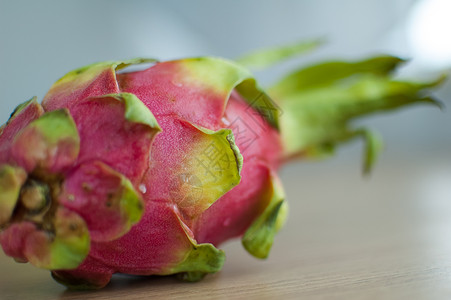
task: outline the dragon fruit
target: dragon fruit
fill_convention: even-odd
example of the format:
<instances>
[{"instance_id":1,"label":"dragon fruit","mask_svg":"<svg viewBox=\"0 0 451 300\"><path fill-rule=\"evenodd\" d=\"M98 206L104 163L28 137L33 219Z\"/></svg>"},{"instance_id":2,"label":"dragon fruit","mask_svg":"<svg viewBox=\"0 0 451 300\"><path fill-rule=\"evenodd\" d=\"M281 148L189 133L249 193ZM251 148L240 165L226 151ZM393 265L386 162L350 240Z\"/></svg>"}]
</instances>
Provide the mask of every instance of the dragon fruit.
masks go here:
<instances>
[{"instance_id":1,"label":"dragon fruit","mask_svg":"<svg viewBox=\"0 0 451 300\"><path fill-rule=\"evenodd\" d=\"M257 258L267 258L277 230L282 227L287 214L287 205L277 172L281 165L295 158L307 158L329 153L339 143L361 136L367 141L366 170L372 166L380 141L369 130L350 127L350 121L361 115L417 102L438 103L424 92L440 82L414 83L393 80L389 75L402 61L392 56L382 56L359 62L328 62L302 69L286 76L265 93L245 67L235 62L213 57L192 58L163 62L146 59L97 63L70 72L55 83L40 104L34 98L18 106L0 132L0 242L6 255L51 271L55 280L72 288L100 288L108 284L112 274L161 275L179 274L182 279L194 281L221 269L226 255L216 247L229 239L240 237L246 250ZM154 63L149 69L129 72L123 69L131 64Z\"/></svg>"}]
</instances>

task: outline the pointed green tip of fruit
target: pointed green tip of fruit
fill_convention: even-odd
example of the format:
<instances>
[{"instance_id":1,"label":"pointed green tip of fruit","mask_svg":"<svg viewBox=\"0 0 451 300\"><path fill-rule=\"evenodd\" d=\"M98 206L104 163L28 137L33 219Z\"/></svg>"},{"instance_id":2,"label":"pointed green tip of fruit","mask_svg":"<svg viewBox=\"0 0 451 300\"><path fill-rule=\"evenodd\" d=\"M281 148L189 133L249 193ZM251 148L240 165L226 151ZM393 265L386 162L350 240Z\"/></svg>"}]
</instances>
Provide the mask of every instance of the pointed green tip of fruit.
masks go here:
<instances>
[{"instance_id":1,"label":"pointed green tip of fruit","mask_svg":"<svg viewBox=\"0 0 451 300\"><path fill-rule=\"evenodd\" d=\"M81 264L88 254L90 249L90 237L88 229L85 222L81 217L74 213L64 209L59 209L55 218L56 237L53 242L50 248L51 261L50 265L46 266L47 269L55 270L62 269L72 269L76 268Z\"/></svg>"},{"instance_id":2,"label":"pointed green tip of fruit","mask_svg":"<svg viewBox=\"0 0 451 300\"><path fill-rule=\"evenodd\" d=\"M85 82L91 80L106 70L110 70L114 71L123 69L131 65L146 63L150 63L157 62L157 59L147 58L136 58L128 60L120 61L107 61L99 62L84 66L80 68L71 71L65 75L55 82L54 86L64 83L69 82L76 80L81 82Z\"/></svg>"},{"instance_id":3,"label":"pointed green tip of fruit","mask_svg":"<svg viewBox=\"0 0 451 300\"><path fill-rule=\"evenodd\" d=\"M251 78L240 83L236 88L239 94L245 99L249 106L253 108L257 112L275 129L279 130L279 117L281 113L280 109L268 94L258 87L255 79Z\"/></svg>"},{"instance_id":4,"label":"pointed green tip of fruit","mask_svg":"<svg viewBox=\"0 0 451 300\"><path fill-rule=\"evenodd\" d=\"M6 224L10 219L12 215L18 201L21 188L25 181L27 177L27 173L21 168L8 165L1 165L0 168L0 227Z\"/></svg>"},{"instance_id":5,"label":"pointed green tip of fruit","mask_svg":"<svg viewBox=\"0 0 451 300\"><path fill-rule=\"evenodd\" d=\"M130 181L127 179L123 178L122 182L123 188L122 196L120 202L121 210L125 213L127 221L125 232L128 232L133 225L139 222L144 212L144 205L140 196L138 192L134 188Z\"/></svg>"},{"instance_id":6,"label":"pointed green tip of fruit","mask_svg":"<svg viewBox=\"0 0 451 300\"><path fill-rule=\"evenodd\" d=\"M187 122L195 131L189 132L194 135L193 143L183 152L186 158L180 166L180 172L183 174L187 173L198 181L202 191L201 197L190 197L191 189L180 189L180 200L174 200L185 215L192 219L196 218L199 216L226 193L241 182L241 177L240 173L243 165L243 158L235 142L231 129L220 129L217 131L210 130Z\"/></svg>"},{"instance_id":7,"label":"pointed green tip of fruit","mask_svg":"<svg viewBox=\"0 0 451 300\"><path fill-rule=\"evenodd\" d=\"M196 281L202 279L205 274L211 273L215 273L221 270L225 260L225 252L216 248L211 244L193 244L192 249L188 253L183 261L177 266L170 271L170 273L182 273L181 278L185 280L192 281Z\"/></svg>"},{"instance_id":8,"label":"pointed green tip of fruit","mask_svg":"<svg viewBox=\"0 0 451 300\"><path fill-rule=\"evenodd\" d=\"M80 148L80 139L76 125L67 108L46 113L32 122L16 135L13 141L12 148L12 154L18 164L24 167L28 172L32 172L37 168L47 174L54 174L73 164L78 156Z\"/></svg>"},{"instance_id":9,"label":"pointed green tip of fruit","mask_svg":"<svg viewBox=\"0 0 451 300\"><path fill-rule=\"evenodd\" d=\"M68 110L67 109L55 110L57 111L48 112L32 123L39 131L45 135L49 143L56 144L60 141L64 139L69 138L74 139L78 145L80 141L77 128Z\"/></svg>"},{"instance_id":10,"label":"pointed green tip of fruit","mask_svg":"<svg viewBox=\"0 0 451 300\"><path fill-rule=\"evenodd\" d=\"M18 105L11 114L10 116L10 120L16 116L25 108L31 104L38 105L39 105L37 101L37 97L35 96L29 100L25 102Z\"/></svg>"},{"instance_id":11,"label":"pointed green tip of fruit","mask_svg":"<svg viewBox=\"0 0 451 300\"><path fill-rule=\"evenodd\" d=\"M283 205L283 201L279 201L270 207L264 212L263 216L258 219L246 232L242 239L242 243L245 249L252 255L257 258L264 259L268 257L273 244L277 226L277 219L279 211Z\"/></svg>"},{"instance_id":12,"label":"pointed green tip of fruit","mask_svg":"<svg viewBox=\"0 0 451 300\"><path fill-rule=\"evenodd\" d=\"M65 238L61 239L56 239L51 247L52 259L51 263L48 265L43 265L39 267L45 268L51 270L70 269L74 269L78 267L83 261L89 253L90 245L90 241L88 232L85 235L76 239Z\"/></svg>"},{"instance_id":13,"label":"pointed green tip of fruit","mask_svg":"<svg viewBox=\"0 0 451 300\"><path fill-rule=\"evenodd\" d=\"M113 61L112 65L116 70L120 70L132 65L144 64L149 63L154 63L158 62L158 60L153 58L144 58L140 57L142 58L135 58L127 60L114 62Z\"/></svg>"},{"instance_id":14,"label":"pointed green tip of fruit","mask_svg":"<svg viewBox=\"0 0 451 300\"><path fill-rule=\"evenodd\" d=\"M264 211L247 230L242 238L242 245L250 254L257 258L264 259L268 257L274 241L275 234L281 229L285 222L288 211L288 207L284 200L285 196L281 184L277 178L272 178L272 187L271 192L269 195L271 198L269 203Z\"/></svg>"},{"instance_id":15,"label":"pointed green tip of fruit","mask_svg":"<svg viewBox=\"0 0 451 300\"><path fill-rule=\"evenodd\" d=\"M177 80L182 80L185 84L194 86L200 83L203 85L209 86L212 92L223 98L224 102L224 109L232 91L236 89L246 102L260 113L274 128L278 128L278 117L279 113L276 107L268 95L264 93L262 89L257 84L255 79L250 71L238 63L220 58L214 57L199 57L197 58L191 58L178 61L186 72L182 72L181 77Z\"/></svg>"},{"instance_id":16,"label":"pointed green tip of fruit","mask_svg":"<svg viewBox=\"0 0 451 300\"><path fill-rule=\"evenodd\" d=\"M125 104L125 117L128 121L145 125L157 131L162 131L156 119L152 113L146 105L137 97L133 94L129 93L119 93L117 94L109 94L101 97L108 98L113 98Z\"/></svg>"},{"instance_id":17,"label":"pointed green tip of fruit","mask_svg":"<svg viewBox=\"0 0 451 300\"><path fill-rule=\"evenodd\" d=\"M77 214L64 208L59 208L56 212L53 222L54 232L50 233L37 229L26 237L27 246L24 250L25 257L36 267L52 270L73 269L78 267L88 255L90 248L90 237L88 229L83 219Z\"/></svg>"},{"instance_id":18,"label":"pointed green tip of fruit","mask_svg":"<svg viewBox=\"0 0 451 300\"><path fill-rule=\"evenodd\" d=\"M183 229L190 244L188 249L186 248L182 249L180 253L180 260L177 264L170 267L165 270L164 274L177 274L179 279L192 282L202 279L206 274L213 273L220 271L225 261L225 252L216 248L213 244L207 243L198 244L196 240L193 238L192 233L177 214L176 216L182 229Z\"/></svg>"},{"instance_id":19,"label":"pointed green tip of fruit","mask_svg":"<svg viewBox=\"0 0 451 300\"><path fill-rule=\"evenodd\" d=\"M276 233L280 231L285 225L288 218L289 210L289 206L287 202L288 201L283 201L278 212L278 213L275 226Z\"/></svg>"},{"instance_id":20,"label":"pointed green tip of fruit","mask_svg":"<svg viewBox=\"0 0 451 300\"><path fill-rule=\"evenodd\" d=\"M243 157L237 145L236 145L234 136L231 130L227 130L228 132L228 136L227 134L226 138L229 143L230 147L232 150L234 154L237 167L239 176L241 173L241 172L243 165Z\"/></svg>"}]
</instances>

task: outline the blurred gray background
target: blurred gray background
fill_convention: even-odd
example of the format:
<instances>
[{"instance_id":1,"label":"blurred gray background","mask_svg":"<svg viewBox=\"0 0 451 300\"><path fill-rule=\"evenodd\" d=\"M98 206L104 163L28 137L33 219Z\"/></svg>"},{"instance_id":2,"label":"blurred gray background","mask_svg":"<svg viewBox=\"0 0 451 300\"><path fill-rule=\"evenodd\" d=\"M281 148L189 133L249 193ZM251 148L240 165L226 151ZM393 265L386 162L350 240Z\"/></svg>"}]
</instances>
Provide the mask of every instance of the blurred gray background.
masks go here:
<instances>
[{"instance_id":1,"label":"blurred gray background","mask_svg":"<svg viewBox=\"0 0 451 300\"><path fill-rule=\"evenodd\" d=\"M0 0L0 119L3 124L15 106L35 95L41 99L54 81L70 70L97 61L145 56L166 59L204 55L214 55L233 58L257 48L287 44L299 40L320 37L327 39L327 44L313 53L294 60L294 64L308 64L327 59L357 59L380 53L390 53L411 59L410 65L401 72L402 76L412 78L428 78L447 71L451 64L451 41L449 37L451 0L304 0L266 1L248 0L243 1L203 0L130 1L106 0L50 1ZM386 139L385 157L411 157L415 159L437 155L451 158L451 116L449 108L442 112L434 107L416 106L393 114L372 117L364 123L380 131ZM256 73L262 82L267 84L294 66L291 61L269 71ZM355 160L355 156L360 154L360 143L354 143L341 148L337 160ZM450 106L451 85L449 80L438 92L438 96Z\"/></svg>"}]
</instances>

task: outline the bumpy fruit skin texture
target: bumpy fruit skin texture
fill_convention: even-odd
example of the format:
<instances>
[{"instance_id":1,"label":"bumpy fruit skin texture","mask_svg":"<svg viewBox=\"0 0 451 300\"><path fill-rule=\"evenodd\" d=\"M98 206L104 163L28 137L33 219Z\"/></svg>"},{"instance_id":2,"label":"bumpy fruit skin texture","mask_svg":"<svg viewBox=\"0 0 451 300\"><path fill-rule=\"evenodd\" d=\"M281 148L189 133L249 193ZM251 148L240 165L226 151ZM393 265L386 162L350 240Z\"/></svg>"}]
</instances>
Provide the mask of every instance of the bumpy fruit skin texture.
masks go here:
<instances>
[{"instance_id":1,"label":"bumpy fruit skin texture","mask_svg":"<svg viewBox=\"0 0 451 300\"><path fill-rule=\"evenodd\" d=\"M219 270L224 262L224 252L215 248L228 239L244 235L246 231L275 201L282 203L280 187L275 184L282 151L280 136L277 129L277 111L246 70L230 62L214 58L198 58L158 63L143 71L116 73L126 65L147 61L108 62L91 65L71 72L54 84L40 105L33 99L18 107L2 130L0 137L0 190L2 194L0 222L0 242L5 253L20 262L30 262L36 266L52 270L52 276L58 281L72 288L100 288L107 284L114 273L145 275L180 274L182 278L194 281ZM271 244L273 235L266 238L248 238L249 251ZM257 234L263 228L276 232L276 219L272 218L269 223L263 218L257 226ZM270 113L262 114L260 100ZM281 205L275 211L276 217Z\"/></svg>"}]
</instances>

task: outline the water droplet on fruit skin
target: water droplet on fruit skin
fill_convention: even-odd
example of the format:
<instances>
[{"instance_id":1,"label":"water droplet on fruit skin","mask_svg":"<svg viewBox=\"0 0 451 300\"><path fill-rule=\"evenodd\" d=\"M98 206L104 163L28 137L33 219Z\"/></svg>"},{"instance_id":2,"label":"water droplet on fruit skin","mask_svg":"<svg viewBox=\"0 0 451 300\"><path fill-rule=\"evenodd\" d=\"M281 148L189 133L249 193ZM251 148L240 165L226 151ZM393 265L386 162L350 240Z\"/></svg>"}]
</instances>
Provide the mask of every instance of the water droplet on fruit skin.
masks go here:
<instances>
[{"instance_id":1,"label":"water droplet on fruit skin","mask_svg":"<svg viewBox=\"0 0 451 300\"><path fill-rule=\"evenodd\" d=\"M223 118L221 120L224 125L229 126L231 124L229 120L225 117L221 117Z\"/></svg>"},{"instance_id":2,"label":"water droplet on fruit skin","mask_svg":"<svg viewBox=\"0 0 451 300\"><path fill-rule=\"evenodd\" d=\"M142 183L139 187L139 189L141 192L141 193L145 194L147 191L147 189L145 185L143 184Z\"/></svg>"},{"instance_id":3,"label":"water droplet on fruit skin","mask_svg":"<svg viewBox=\"0 0 451 300\"><path fill-rule=\"evenodd\" d=\"M173 80L173 81L170 82L177 87L181 87L184 85L182 83L178 82Z\"/></svg>"}]
</instances>

